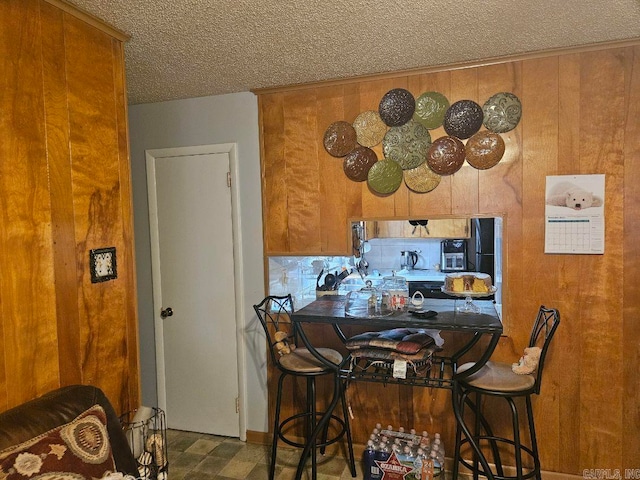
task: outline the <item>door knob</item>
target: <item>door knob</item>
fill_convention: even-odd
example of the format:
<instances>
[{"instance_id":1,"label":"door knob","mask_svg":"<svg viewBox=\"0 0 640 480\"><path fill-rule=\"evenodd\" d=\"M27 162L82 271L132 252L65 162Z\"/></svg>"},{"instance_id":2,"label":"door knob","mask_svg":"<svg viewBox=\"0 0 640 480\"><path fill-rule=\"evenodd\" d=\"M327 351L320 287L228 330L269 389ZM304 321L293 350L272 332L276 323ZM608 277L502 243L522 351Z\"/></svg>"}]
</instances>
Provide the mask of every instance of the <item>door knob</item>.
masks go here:
<instances>
[{"instance_id":1,"label":"door knob","mask_svg":"<svg viewBox=\"0 0 640 480\"><path fill-rule=\"evenodd\" d=\"M162 309L160 313L161 318L164 318L162 319L169 317L173 315L173 311L171 307L167 307L166 309Z\"/></svg>"}]
</instances>

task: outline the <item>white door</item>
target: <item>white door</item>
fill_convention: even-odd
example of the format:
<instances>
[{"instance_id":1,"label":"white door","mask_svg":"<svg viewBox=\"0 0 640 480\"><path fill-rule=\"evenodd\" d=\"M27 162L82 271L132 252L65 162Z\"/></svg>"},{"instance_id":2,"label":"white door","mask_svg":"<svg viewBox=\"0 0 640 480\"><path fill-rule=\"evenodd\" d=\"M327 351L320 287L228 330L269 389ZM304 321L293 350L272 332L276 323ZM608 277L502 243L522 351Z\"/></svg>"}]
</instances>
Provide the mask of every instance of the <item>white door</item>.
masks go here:
<instances>
[{"instance_id":1,"label":"white door","mask_svg":"<svg viewBox=\"0 0 640 480\"><path fill-rule=\"evenodd\" d=\"M158 366L158 394L160 407L165 410L167 426L174 429L238 437L240 429L238 407L238 358L237 353L233 234L231 191L228 181L230 169L228 152L207 154L168 156L147 156L154 298L156 321L156 342Z\"/></svg>"}]
</instances>

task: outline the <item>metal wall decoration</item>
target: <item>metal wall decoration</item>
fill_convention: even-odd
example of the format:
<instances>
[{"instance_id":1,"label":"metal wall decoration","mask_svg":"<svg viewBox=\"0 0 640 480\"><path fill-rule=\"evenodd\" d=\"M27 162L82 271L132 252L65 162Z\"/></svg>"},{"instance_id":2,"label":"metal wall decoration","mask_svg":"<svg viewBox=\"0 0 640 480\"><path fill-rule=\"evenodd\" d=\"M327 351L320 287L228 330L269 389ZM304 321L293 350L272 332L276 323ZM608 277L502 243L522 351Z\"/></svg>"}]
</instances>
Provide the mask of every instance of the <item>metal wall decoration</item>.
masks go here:
<instances>
[{"instance_id":1,"label":"metal wall decoration","mask_svg":"<svg viewBox=\"0 0 640 480\"><path fill-rule=\"evenodd\" d=\"M341 120L330 124L324 134L324 147L332 157L343 158L344 172L350 180L357 182L367 181L369 187L376 195L390 195L399 188L403 180L408 188L417 193L426 193L435 189L440 182L441 176L452 175L460 169L465 161L475 169L484 170L491 168L499 163L505 153L505 143L500 134L513 130L519 124L522 113L521 101L511 92L499 92L490 97L482 106L471 100L460 100L451 104L443 94L433 91L425 92L416 98L408 90L396 88L389 91L382 97L377 111L371 110L360 113L352 123ZM432 140L430 131L442 126L448 135ZM384 158L378 159L376 153L370 148L382 143Z\"/></svg>"}]
</instances>

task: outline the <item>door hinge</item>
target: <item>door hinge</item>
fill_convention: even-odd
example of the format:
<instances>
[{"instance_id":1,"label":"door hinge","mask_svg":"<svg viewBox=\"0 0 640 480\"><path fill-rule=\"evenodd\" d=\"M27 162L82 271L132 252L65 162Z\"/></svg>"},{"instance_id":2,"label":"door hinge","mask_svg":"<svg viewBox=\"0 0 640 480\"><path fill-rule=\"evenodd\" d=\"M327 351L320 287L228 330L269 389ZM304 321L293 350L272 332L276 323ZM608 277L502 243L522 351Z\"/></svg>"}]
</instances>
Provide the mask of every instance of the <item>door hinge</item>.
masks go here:
<instances>
[{"instance_id":1,"label":"door hinge","mask_svg":"<svg viewBox=\"0 0 640 480\"><path fill-rule=\"evenodd\" d=\"M240 407L240 402L239 397L236 397L235 401L236 405L236 413L239 413Z\"/></svg>"},{"instance_id":2,"label":"door hinge","mask_svg":"<svg viewBox=\"0 0 640 480\"><path fill-rule=\"evenodd\" d=\"M231 185L231 173L229 172L227 172L227 185L230 189Z\"/></svg>"}]
</instances>

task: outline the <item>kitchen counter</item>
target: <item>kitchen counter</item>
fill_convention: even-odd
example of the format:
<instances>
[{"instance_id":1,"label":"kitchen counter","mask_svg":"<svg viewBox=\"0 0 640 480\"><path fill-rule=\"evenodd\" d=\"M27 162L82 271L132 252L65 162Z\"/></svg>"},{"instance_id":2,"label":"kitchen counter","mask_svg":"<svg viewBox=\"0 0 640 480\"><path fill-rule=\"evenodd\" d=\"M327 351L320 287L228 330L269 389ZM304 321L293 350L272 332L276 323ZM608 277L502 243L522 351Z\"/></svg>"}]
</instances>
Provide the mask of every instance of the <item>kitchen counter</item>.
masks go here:
<instances>
[{"instance_id":1,"label":"kitchen counter","mask_svg":"<svg viewBox=\"0 0 640 480\"><path fill-rule=\"evenodd\" d=\"M393 275L393 271L382 270L378 272L372 272L363 279L359 273L354 271L342 281L341 287L342 291L346 292L359 289L363 287L365 281L370 280L374 286L381 284L384 277ZM440 271L428 269L416 269L412 270L399 270L394 272L396 276L404 277L409 282L422 282L426 281L443 282L446 274Z\"/></svg>"}]
</instances>

